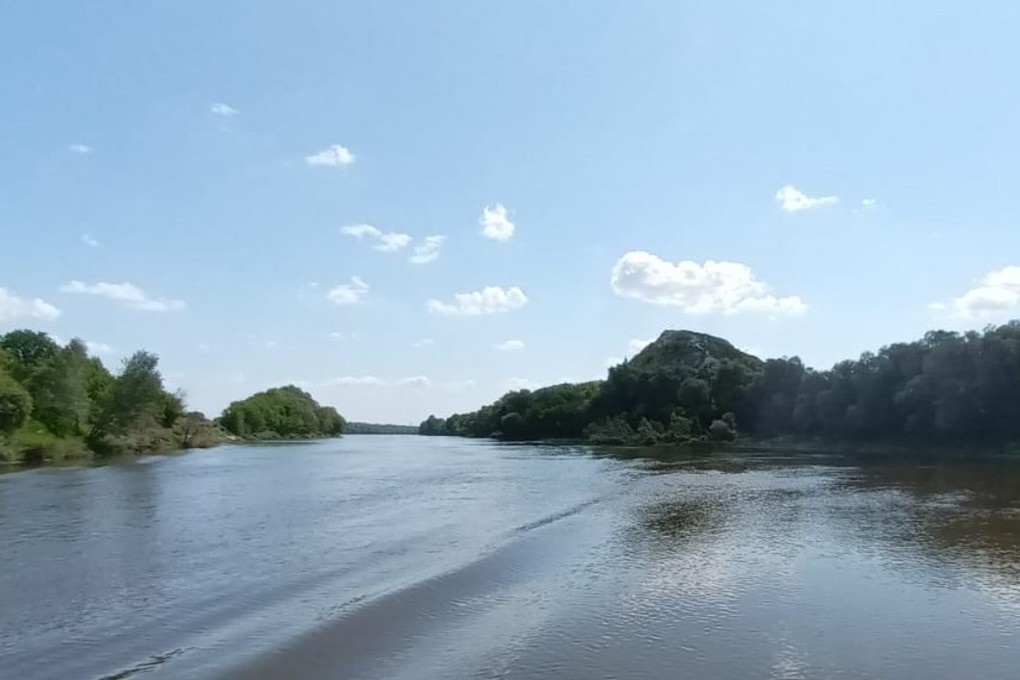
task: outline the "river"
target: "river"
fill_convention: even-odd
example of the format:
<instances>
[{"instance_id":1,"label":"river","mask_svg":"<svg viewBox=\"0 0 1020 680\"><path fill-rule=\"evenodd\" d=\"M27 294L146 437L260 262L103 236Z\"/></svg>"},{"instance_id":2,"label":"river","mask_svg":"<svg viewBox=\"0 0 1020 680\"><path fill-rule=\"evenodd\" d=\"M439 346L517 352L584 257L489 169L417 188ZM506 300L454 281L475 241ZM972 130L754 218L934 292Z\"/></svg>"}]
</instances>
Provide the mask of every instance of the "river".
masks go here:
<instances>
[{"instance_id":1,"label":"river","mask_svg":"<svg viewBox=\"0 0 1020 680\"><path fill-rule=\"evenodd\" d=\"M441 438L349 436L341 440L294 445L238 446L91 468L39 469L0 474L0 677L45 680L135 678L542 678L566 680L676 678L704 680L895 678L1014 680L1020 675L1020 464L1001 459L888 461L801 455L596 451L587 447L519 446Z\"/></svg>"}]
</instances>

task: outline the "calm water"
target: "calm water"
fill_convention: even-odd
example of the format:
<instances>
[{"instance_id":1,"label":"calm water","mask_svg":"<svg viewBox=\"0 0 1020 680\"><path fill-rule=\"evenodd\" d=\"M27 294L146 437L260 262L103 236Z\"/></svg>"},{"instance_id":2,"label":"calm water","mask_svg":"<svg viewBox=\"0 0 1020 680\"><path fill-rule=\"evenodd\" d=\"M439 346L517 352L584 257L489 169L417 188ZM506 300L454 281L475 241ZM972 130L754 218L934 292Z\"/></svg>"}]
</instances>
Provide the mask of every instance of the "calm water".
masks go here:
<instances>
[{"instance_id":1,"label":"calm water","mask_svg":"<svg viewBox=\"0 0 1020 680\"><path fill-rule=\"evenodd\" d=\"M511 447L472 441L407 437L348 437L342 441L274 447L236 447L94 469L45 469L0 475L0 678L120 678L541 678L574 679L941 678L1020 678L1020 465L1001 461L885 463L770 455L616 457L584 448Z\"/></svg>"}]
</instances>

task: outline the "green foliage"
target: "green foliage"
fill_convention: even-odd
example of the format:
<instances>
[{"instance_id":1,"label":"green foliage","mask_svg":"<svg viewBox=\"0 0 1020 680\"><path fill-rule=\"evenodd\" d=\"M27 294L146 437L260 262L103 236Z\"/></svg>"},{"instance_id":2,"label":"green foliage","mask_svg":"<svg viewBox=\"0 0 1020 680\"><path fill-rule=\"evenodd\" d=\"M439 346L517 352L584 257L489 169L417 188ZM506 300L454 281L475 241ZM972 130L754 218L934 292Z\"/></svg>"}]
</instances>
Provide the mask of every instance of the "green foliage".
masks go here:
<instances>
[{"instance_id":1,"label":"green foliage","mask_svg":"<svg viewBox=\"0 0 1020 680\"><path fill-rule=\"evenodd\" d=\"M185 400L185 394L180 390L173 393L162 393L157 413L157 419L161 426L168 428L173 428L176 423L186 413Z\"/></svg>"},{"instance_id":2,"label":"green foliage","mask_svg":"<svg viewBox=\"0 0 1020 680\"><path fill-rule=\"evenodd\" d=\"M28 392L2 369L0 369L0 436L13 432L26 423L32 411L32 400Z\"/></svg>"},{"instance_id":3,"label":"green foliage","mask_svg":"<svg viewBox=\"0 0 1020 680\"><path fill-rule=\"evenodd\" d=\"M307 393L291 385L260 392L244 400L231 403L220 417L219 422L231 434L246 438L296 438L330 436L338 436L344 432L346 423L334 407L321 406Z\"/></svg>"},{"instance_id":4,"label":"green foliage","mask_svg":"<svg viewBox=\"0 0 1020 680\"><path fill-rule=\"evenodd\" d=\"M183 393L169 394L164 390L156 356L146 352L138 352L125 361L121 375L113 376L98 358L89 357L85 343L75 338L62 348L43 332L16 330L0 337L0 435L7 433L0 445L0 455L9 460L30 462L99 455L135 454L223 442L225 434L198 413L186 414ZM189 419L186 425L180 421L185 417Z\"/></svg>"},{"instance_id":5,"label":"green foliage","mask_svg":"<svg viewBox=\"0 0 1020 680\"><path fill-rule=\"evenodd\" d=\"M183 414L174 421L173 432L183 449L200 448L208 448L222 443L226 437L225 431L217 424L209 420L201 412L194 411Z\"/></svg>"},{"instance_id":6,"label":"green foliage","mask_svg":"<svg viewBox=\"0 0 1020 680\"><path fill-rule=\"evenodd\" d=\"M28 382L36 371L43 368L50 363L60 348L46 333L27 330L16 330L8 333L0 338L0 347L8 353L14 360L11 370L12 376L21 383Z\"/></svg>"},{"instance_id":7,"label":"green foliage","mask_svg":"<svg viewBox=\"0 0 1020 680\"><path fill-rule=\"evenodd\" d=\"M709 439L713 441L731 441L736 439L736 430L728 423L721 419L716 419L710 425L708 431Z\"/></svg>"},{"instance_id":8,"label":"green foliage","mask_svg":"<svg viewBox=\"0 0 1020 680\"><path fill-rule=\"evenodd\" d=\"M86 382L86 374L89 360L86 347L81 340L73 339L68 345L52 354L46 364L39 366L27 382L35 404L34 417L57 436L79 436L86 430L89 417L90 405Z\"/></svg>"},{"instance_id":9,"label":"green foliage","mask_svg":"<svg viewBox=\"0 0 1020 680\"><path fill-rule=\"evenodd\" d=\"M926 442L958 441L1013 442L1020 440L1020 320L979 333L930 332L917 342L895 344L821 371L806 368L798 357L761 360L740 351L721 338L685 331L668 331L632 359L610 369L606 381L513 392L473 413L452 415L445 420L431 416L419 427L420 434L531 439L584 436L598 443L635 444L735 439L739 433L763 437L794 435L843 440Z\"/></svg>"},{"instance_id":10,"label":"green foliage","mask_svg":"<svg viewBox=\"0 0 1020 680\"><path fill-rule=\"evenodd\" d=\"M600 382L577 384L560 384L533 391L521 390L510 392L494 403L470 414L455 414L444 420L431 416L419 426L419 433L427 435L443 435L477 437L495 437L508 440L554 439L574 439L582 437L586 426L591 422L590 410L593 398L598 394Z\"/></svg>"},{"instance_id":11,"label":"green foliage","mask_svg":"<svg viewBox=\"0 0 1020 680\"><path fill-rule=\"evenodd\" d=\"M382 424L359 422L347 422L343 432L346 434L368 434L391 435L414 435L419 434L420 428L417 426Z\"/></svg>"}]
</instances>

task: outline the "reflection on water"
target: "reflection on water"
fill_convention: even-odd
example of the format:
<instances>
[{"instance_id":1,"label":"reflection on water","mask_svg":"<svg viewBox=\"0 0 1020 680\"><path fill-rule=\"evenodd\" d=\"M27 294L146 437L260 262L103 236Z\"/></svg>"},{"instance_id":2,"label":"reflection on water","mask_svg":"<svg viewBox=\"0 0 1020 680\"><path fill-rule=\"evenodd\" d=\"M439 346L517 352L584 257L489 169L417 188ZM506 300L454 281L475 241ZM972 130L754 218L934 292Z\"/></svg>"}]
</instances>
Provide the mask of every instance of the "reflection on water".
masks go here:
<instances>
[{"instance_id":1,"label":"reflection on water","mask_svg":"<svg viewBox=\"0 0 1020 680\"><path fill-rule=\"evenodd\" d=\"M1016 679L1020 659L1020 462L1001 459L899 460L812 455L740 454L665 448L624 450L506 445L437 438L351 437L339 442L279 448L241 447L99 469L43 470L0 476L0 678L124 677L154 671L161 677L320 678L666 678L945 678Z\"/></svg>"}]
</instances>

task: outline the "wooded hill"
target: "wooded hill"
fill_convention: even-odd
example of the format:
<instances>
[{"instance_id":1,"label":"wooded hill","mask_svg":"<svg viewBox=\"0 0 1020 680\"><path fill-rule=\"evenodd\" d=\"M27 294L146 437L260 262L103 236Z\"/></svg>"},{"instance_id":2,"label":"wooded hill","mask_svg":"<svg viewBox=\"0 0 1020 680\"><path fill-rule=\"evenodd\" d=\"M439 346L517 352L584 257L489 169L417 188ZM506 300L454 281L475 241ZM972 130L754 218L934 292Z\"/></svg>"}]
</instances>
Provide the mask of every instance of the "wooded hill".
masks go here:
<instances>
[{"instance_id":1,"label":"wooded hill","mask_svg":"<svg viewBox=\"0 0 1020 680\"><path fill-rule=\"evenodd\" d=\"M520 439L581 438L610 443L641 443L728 440L738 436L772 437L786 435L844 441L922 443L964 442L988 444L1020 441L1020 321L976 332L931 331L915 342L893 344L824 370L808 369L798 357L763 360L741 351L722 338L689 331L667 331L634 358L610 369L606 380L515 391L474 412L442 419L432 416L420 425L421 434Z\"/></svg>"}]
</instances>

